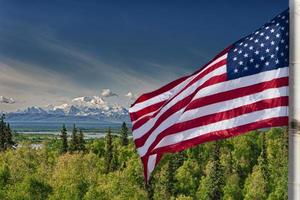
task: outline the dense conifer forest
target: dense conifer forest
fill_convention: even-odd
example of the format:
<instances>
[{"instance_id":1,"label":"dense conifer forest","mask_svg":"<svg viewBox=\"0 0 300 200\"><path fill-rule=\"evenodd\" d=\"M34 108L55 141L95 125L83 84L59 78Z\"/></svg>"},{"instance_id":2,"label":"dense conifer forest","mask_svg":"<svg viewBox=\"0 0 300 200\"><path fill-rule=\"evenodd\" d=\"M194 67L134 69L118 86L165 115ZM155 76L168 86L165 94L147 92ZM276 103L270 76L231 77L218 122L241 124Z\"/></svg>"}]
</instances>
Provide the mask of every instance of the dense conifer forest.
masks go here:
<instances>
[{"instance_id":1,"label":"dense conifer forest","mask_svg":"<svg viewBox=\"0 0 300 200\"><path fill-rule=\"evenodd\" d=\"M141 162L135 149L133 142L129 137L128 128L124 122L117 134L113 134L109 128L105 138L85 140L83 132L74 125L73 129L68 131L63 124L60 136L44 141L39 148L33 148L31 141L16 139L18 135L12 134L11 128L2 116L0 123L0 199L7 200L42 200L46 199L71 200L89 200L106 199L139 200L143 199L158 200L166 199L179 200L191 200L195 199L206 200L239 200L243 199L250 200L282 200L287 199L288 136L286 129L275 128L265 132L261 131L256 131L229 139L203 144L191 149L174 154L165 155L151 177L150 184L145 187Z\"/></svg>"}]
</instances>

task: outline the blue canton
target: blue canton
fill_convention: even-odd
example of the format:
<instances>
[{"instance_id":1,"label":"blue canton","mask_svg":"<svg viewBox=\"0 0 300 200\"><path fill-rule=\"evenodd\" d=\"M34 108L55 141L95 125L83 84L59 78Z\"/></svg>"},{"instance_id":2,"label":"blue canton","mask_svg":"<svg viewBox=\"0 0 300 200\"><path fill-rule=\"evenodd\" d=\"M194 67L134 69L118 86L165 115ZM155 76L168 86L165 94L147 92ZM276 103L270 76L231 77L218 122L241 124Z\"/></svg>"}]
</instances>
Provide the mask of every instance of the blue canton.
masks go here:
<instances>
[{"instance_id":1,"label":"blue canton","mask_svg":"<svg viewBox=\"0 0 300 200\"><path fill-rule=\"evenodd\" d=\"M245 76L251 75L262 72L288 66L289 60L289 10L287 10L277 16L268 23L263 26L251 34L244 38L233 44L233 47L229 50L227 60L227 75L229 80L239 78Z\"/></svg>"}]
</instances>

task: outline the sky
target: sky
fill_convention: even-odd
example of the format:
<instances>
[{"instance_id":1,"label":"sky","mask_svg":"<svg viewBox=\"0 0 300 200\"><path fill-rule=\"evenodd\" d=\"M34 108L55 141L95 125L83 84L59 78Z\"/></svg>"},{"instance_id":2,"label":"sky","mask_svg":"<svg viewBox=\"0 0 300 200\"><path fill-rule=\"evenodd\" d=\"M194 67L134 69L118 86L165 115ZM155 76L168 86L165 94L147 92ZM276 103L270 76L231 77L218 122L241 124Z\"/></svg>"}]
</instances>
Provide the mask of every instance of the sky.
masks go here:
<instances>
[{"instance_id":1,"label":"sky","mask_svg":"<svg viewBox=\"0 0 300 200\"><path fill-rule=\"evenodd\" d=\"M163 1L96 1L88 0L84 1L32 0L21 1L11 0L0 0L0 111L12 111L30 106L36 106L59 105L79 96L102 96L107 102L122 104L125 108L129 106L135 98L143 93L154 90L179 77L193 73L226 47L258 28L277 14L285 10L288 6L288 0L225 0L179 1L175 0Z\"/></svg>"}]
</instances>

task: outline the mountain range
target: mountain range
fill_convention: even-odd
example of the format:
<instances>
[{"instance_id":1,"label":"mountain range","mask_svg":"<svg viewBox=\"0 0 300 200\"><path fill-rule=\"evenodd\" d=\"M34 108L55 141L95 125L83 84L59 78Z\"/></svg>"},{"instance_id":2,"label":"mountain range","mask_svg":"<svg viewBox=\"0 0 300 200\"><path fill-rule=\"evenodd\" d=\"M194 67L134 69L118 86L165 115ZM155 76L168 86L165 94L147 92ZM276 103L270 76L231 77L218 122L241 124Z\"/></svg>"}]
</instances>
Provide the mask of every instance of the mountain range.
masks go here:
<instances>
[{"instance_id":1,"label":"mountain range","mask_svg":"<svg viewBox=\"0 0 300 200\"><path fill-rule=\"evenodd\" d=\"M35 106L29 107L23 110L18 110L14 112L6 113L6 117L8 121L19 121L24 122L28 121L55 122L78 122L83 121L94 122L119 123L124 122L122 121L128 122L130 121L129 117L129 113L127 109L117 104L110 104L102 98L98 96L93 96L89 97L85 96L86 97L78 97L71 100L70 102L59 105L50 105L43 107L39 107Z\"/></svg>"}]
</instances>

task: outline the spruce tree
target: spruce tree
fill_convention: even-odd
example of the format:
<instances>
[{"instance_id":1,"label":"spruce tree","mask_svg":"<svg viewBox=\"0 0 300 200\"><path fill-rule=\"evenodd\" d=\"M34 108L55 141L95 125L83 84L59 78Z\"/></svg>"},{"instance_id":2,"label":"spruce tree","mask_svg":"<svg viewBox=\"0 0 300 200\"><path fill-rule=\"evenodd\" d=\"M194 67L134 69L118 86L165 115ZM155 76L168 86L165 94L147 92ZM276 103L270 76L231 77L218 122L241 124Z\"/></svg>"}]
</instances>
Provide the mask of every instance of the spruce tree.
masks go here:
<instances>
[{"instance_id":1,"label":"spruce tree","mask_svg":"<svg viewBox=\"0 0 300 200\"><path fill-rule=\"evenodd\" d=\"M68 151L68 147L67 134L67 130L65 126L65 124L63 124L63 126L61 130L61 134L60 136L62 140L62 144L61 151L62 153L66 153Z\"/></svg>"},{"instance_id":2,"label":"spruce tree","mask_svg":"<svg viewBox=\"0 0 300 200\"><path fill-rule=\"evenodd\" d=\"M128 139L128 130L127 126L125 122L123 122L121 129L121 141L123 146L127 146L129 142Z\"/></svg>"},{"instance_id":3,"label":"spruce tree","mask_svg":"<svg viewBox=\"0 0 300 200\"><path fill-rule=\"evenodd\" d=\"M212 155L212 163L213 163L211 172L209 175L209 182L208 189L209 193L208 195L210 200L218 200L222 199L223 194L222 189L223 189L224 181L223 168L220 161L220 141L215 141L214 144Z\"/></svg>"},{"instance_id":4,"label":"spruce tree","mask_svg":"<svg viewBox=\"0 0 300 200\"><path fill-rule=\"evenodd\" d=\"M113 142L112 138L111 129L109 128L107 132L106 139L106 152L105 161L106 167L105 165L106 171L106 173L109 173L112 169L113 153Z\"/></svg>"},{"instance_id":5,"label":"spruce tree","mask_svg":"<svg viewBox=\"0 0 300 200\"><path fill-rule=\"evenodd\" d=\"M258 160L261 171L264 179L266 183L266 191L264 192L268 193L269 191L268 185L269 179L268 164L267 153L266 138L266 134L264 131L262 134L262 147L261 154Z\"/></svg>"},{"instance_id":6,"label":"spruce tree","mask_svg":"<svg viewBox=\"0 0 300 200\"><path fill-rule=\"evenodd\" d=\"M84 151L85 149L85 145L84 134L82 130L80 128L78 139L78 150L80 151Z\"/></svg>"},{"instance_id":7,"label":"spruce tree","mask_svg":"<svg viewBox=\"0 0 300 200\"><path fill-rule=\"evenodd\" d=\"M170 196L174 196L175 194L175 173L177 168L176 167L176 163L177 165L176 161L177 161L175 156L177 155L170 155L168 164L168 168L167 173L168 171L167 178L167 190L170 195Z\"/></svg>"},{"instance_id":8,"label":"spruce tree","mask_svg":"<svg viewBox=\"0 0 300 200\"><path fill-rule=\"evenodd\" d=\"M5 117L5 115L3 114L0 119L0 151L1 151L5 149L5 133L6 125L4 121Z\"/></svg>"},{"instance_id":9,"label":"spruce tree","mask_svg":"<svg viewBox=\"0 0 300 200\"><path fill-rule=\"evenodd\" d=\"M5 128L5 149L7 148L11 148L14 144L12 133L12 131L10 127L10 125L8 122L7 125Z\"/></svg>"},{"instance_id":10,"label":"spruce tree","mask_svg":"<svg viewBox=\"0 0 300 200\"><path fill-rule=\"evenodd\" d=\"M71 138L70 150L73 151L79 150L78 149L78 142L77 129L75 123L73 126Z\"/></svg>"}]
</instances>

